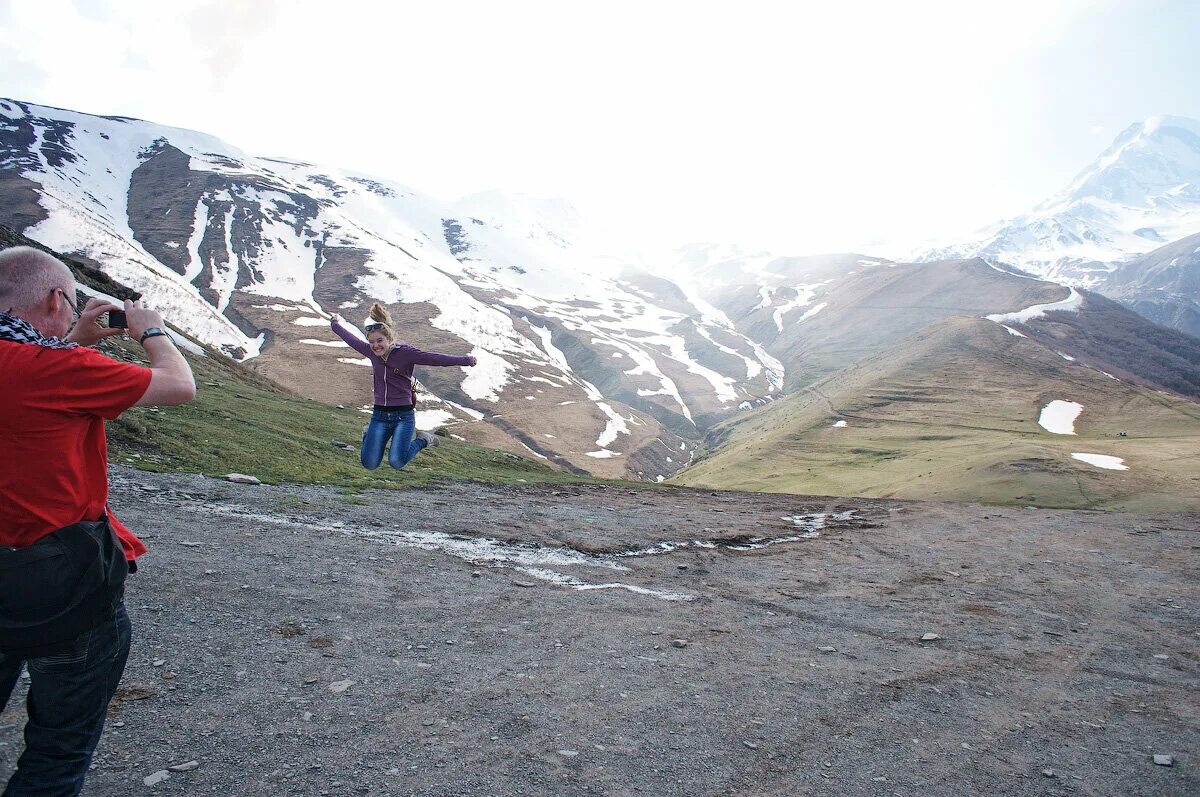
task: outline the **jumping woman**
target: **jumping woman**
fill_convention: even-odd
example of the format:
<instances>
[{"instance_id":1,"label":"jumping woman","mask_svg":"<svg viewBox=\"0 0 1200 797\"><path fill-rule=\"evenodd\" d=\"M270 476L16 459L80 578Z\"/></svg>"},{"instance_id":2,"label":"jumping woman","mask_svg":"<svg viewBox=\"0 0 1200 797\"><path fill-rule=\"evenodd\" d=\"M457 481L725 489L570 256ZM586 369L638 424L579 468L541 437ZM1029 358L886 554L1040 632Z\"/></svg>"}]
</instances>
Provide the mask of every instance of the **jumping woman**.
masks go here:
<instances>
[{"instance_id":1,"label":"jumping woman","mask_svg":"<svg viewBox=\"0 0 1200 797\"><path fill-rule=\"evenodd\" d=\"M477 361L474 356L457 356L422 351L406 343L397 342L389 311L377 302L369 310L370 322L366 325L367 341L361 339L341 323L340 315L331 317L331 329L350 346L368 359L373 369L374 407L371 420L364 433L360 460L365 468L373 471L381 464L386 446L392 440L387 462L392 468L401 469L422 449L439 444L437 436L428 432L416 432L412 380L414 365L447 366L475 366Z\"/></svg>"}]
</instances>

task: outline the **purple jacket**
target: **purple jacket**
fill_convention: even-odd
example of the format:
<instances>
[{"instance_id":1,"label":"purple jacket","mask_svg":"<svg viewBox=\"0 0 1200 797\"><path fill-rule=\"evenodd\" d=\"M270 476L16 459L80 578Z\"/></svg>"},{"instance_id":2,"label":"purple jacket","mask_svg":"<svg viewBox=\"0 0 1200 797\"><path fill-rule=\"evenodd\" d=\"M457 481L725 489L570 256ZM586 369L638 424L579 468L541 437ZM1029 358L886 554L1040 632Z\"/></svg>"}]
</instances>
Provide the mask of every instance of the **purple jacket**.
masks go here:
<instances>
[{"instance_id":1,"label":"purple jacket","mask_svg":"<svg viewBox=\"0 0 1200 797\"><path fill-rule=\"evenodd\" d=\"M380 406L400 406L413 404L412 377L415 365L448 366L471 366L472 358L468 356L456 356L423 351L404 343L396 345L381 359L372 350L369 343L363 340L335 320L331 322L331 329L351 347L369 359L373 368L374 404Z\"/></svg>"}]
</instances>

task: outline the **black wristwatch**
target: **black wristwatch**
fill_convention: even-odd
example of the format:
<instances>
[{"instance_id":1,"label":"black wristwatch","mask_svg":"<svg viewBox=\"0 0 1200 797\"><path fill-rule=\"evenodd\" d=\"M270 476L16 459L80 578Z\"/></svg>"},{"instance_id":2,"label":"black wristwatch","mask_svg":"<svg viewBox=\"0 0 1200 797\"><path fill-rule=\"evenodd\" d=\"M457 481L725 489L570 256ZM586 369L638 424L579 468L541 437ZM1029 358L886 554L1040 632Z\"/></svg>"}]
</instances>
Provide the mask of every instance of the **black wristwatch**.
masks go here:
<instances>
[{"instance_id":1,"label":"black wristwatch","mask_svg":"<svg viewBox=\"0 0 1200 797\"><path fill-rule=\"evenodd\" d=\"M164 336L169 336L168 333L159 327L150 327L144 331L139 340L139 344L144 345L146 340L153 337Z\"/></svg>"}]
</instances>

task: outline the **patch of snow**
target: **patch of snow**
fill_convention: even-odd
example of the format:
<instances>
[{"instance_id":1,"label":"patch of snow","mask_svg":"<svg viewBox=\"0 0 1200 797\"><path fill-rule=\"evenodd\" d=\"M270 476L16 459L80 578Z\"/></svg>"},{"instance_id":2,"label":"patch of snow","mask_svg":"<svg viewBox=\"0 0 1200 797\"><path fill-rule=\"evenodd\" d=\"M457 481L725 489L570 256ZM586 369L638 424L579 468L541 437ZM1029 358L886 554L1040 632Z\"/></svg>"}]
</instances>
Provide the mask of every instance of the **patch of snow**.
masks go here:
<instances>
[{"instance_id":1,"label":"patch of snow","mask_svg":"<svg viewBox=\"0 0 1200 797\"><path fill-rule=\"evenodd\" d=\"M301 344L320 346L334 348L350 348L348 344L341 340L331 341L325 341L314 339L306 339L308 338L297 341Z\"/></svg>"},{"instance_id":2,"label":"patch of snow","mask_svg":"<svg viewBox=\"0 0 1200 797\"><path fill-rule=\"evenodd\" d=\"M847 425L847 420L838 420L833 424L833 428L845 428Z\"/></svg>"},{"instance_id":3,"label":"patch of snow","mask_svg":"<svg viewBox=\"0 0 1200 797\"><path fill-rule=\"evenodd\" d=\"M521 445L532 454L536 457L543 460L549 459L547 457L539 453L533 449L529 446L522 442Z\"/></svg>"},{"instance_id":4,"label":"patch of snow","mask_svg":"<svg viewBox=\"0 0 1200 797\"><path fill-rule=\"evenodd\" d=\"M441 409L436 409L432 410L416 410L415 415L416 426L418 430L430 431L458 420L452 413ZM424 396L429 394L421 394Z\"/></svg>"},{"instance_id":5,"label":"patch of snow","mask_svg":"<svg viewBox=\"0 0 1200 797\"><path fill-rule=\"evenodd\" d=\"M1075 435L1073 424L1083 409L1082 404L1061 400L1053 400L1042 409L1038 421L1039 425L1051 433L1067 435Z\"/></svg>"},{"instance_id":6,"label":"patch of snow","mask_svg":"<svg viewBox=\"0 0 1200 797\"><path fill-rule=\"evenodd\" d=\"M987 319L1001 324L1005 322L1026 323L1033 319L1043 317L1047 312L1058 311L1078 311L1082 305L1083 297L1075 288L1071 287L1067 298L1057 302L1035 305L1016 312L1003 314L993 314L984 317Z\"/></svg>"},{"instance_id":7,"label":"patch of snow","mask_svg":"<svg viewBox=\"0 0 1200 797\"><path fill-rule=\"evenodd\" d=\"M1023 338L1028 337L1022 333L1014 328L1007 325L1001 324L1002 327L1011 335Z\"/></svg>"},{"instance_id":8,"label":"patch of snow","mask_svg":"<svg viewBox=\"0 0 1200 797\"><path fill-rule=\"evenodd\" d=\"M598 459L604 459L617 457L621 456L620 453L605 449L585 453L586 456Z\"/></svg>"},{"instance_id":9,"label":"patch of snow","mask_svg":"<svg viewBox=\"0 0 1200 797\"><path fill-rule=\"evenodd\" d=\"M1088 453L1072 453L1073 458L1087 463L1099 468L1124 471L1129 469L1123 462L1123 458L1113 456Z\"/></svg>"},{"instance_id":10,"label":"patch of snow","mask_svg":"<svg viewBox=\"0 0 1200 797\"><path fill-rule=\"evenodd\" d=\"M1061 352L1055 352L1059 356L1065 360L1069 362L1074 362L1076 358Z\"/></svg>"},{"instance_id":11,"label":"patch of snow","mask_svg":"<svg viewBox=\"0 0 1200 797\"><path fill-rule=\"evenodd\" d=\"M299 326L312 327L316 327L329 326L330 322L324 319L315 317L303 316L293 320L292 323Z\"/></svg>"},{"instance_id":12,"label":"patch of snow","mask_svg":"<svg viewBox=\"0 0 1200 797\"><path fill-rule=\"evenodd\" d=\"M366 358L337 358L339 362L354 365L372 367L372 364L370 360Z\"/></svg>"},{"instance_id":13,"label":"patch of snow","mask_svg":"<svg viewBox=\"0 0 1200 797\"><path fill-rule=\"evenodd\" d=\"M177 346L199 356L208 357L204 349L183 335L169 328L166 330Z\"/></svg>"}]
</instances>

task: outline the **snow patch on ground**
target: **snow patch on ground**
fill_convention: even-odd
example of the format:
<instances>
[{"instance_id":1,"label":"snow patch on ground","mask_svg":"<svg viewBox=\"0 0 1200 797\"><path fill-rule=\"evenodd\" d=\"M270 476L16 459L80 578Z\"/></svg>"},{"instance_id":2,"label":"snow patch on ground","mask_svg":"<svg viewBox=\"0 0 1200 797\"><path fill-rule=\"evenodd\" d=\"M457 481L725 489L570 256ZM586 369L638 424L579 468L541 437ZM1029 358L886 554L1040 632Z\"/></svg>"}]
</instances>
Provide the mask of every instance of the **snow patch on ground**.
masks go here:
<instances>
[{"instance_id":1,"label":"snow patch on ground","mask_svg":"<svg viewBox=\"0 0 1200 797\"><path fill-rule=\"evenodd\" d=\"M1056 302L1032 306L1012 313L987 315L986 319L1002 324L1006 322L1017 323L1026 323L1033 319L1043 317L1047 312L1058 311L1078 311L1082 305L1083 297L1075 288L1071 286L1069 295L1066 299Z\"/></svg>"},{"instance_id":2,"label":"snow patch on ground","mask_svg":"<svg viewBox=\"0 0 1200 797\"><path fill-rule=\"evenodd\" d=\"M1045 406L1041 411L1038 421L1039 425L1051 433L1067 435L1075 435L1074 426L1075 421L1084 408L1081 404L1062 400L1054 400Z\"/></svg>"},{"instance_id":3,"label":"snow patch on ground","mask_svg":"<svg viewBox=\"0 0 1200 797\"><path fill-rule=\"evenodd\" d=\"M1080 453L1076 452L1071 455L1074 459L1082 461L1099 468L1123 471L1128 469L1121 458L1113 456L1089 453Z\"/></svg>"},{"instance_id":4,"label":"snow patch on ground","mask_svg":"<svg viewBox=\"0 0 1200 797\"><path fill-rule=\"evenodd\" d=\"M432 410L419 410L415 412L416 427L420 430L430 431L439 427L444 426L457 420L457 418L450 412L440 409ZM429 394L423 394L424 397Z\"/></svg>"},{"instance_id":5,"label":"snow patch on ground","mask_svg":"<svg viewBox=\"0 0 1200 797\"><path fill-rule=\"evenodd\" d=\"M320 346L334 348L351 348L348 344L341 340L331 341L326 341L308 338L298 340L300 344Z\"/></svg>"}]
</instances>

